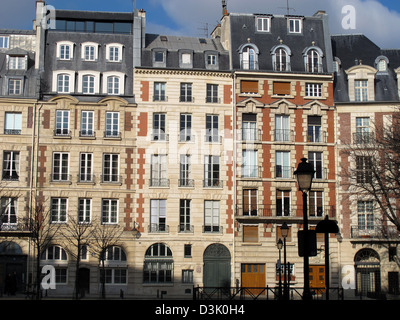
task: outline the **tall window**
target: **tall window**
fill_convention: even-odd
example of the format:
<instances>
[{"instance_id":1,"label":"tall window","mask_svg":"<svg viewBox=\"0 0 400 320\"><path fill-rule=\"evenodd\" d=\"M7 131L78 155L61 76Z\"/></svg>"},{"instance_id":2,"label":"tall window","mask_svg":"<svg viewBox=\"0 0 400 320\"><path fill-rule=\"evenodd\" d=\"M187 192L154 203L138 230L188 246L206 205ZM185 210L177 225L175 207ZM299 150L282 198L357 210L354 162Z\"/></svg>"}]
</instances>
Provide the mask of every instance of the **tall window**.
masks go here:
<instances>
[{"instance_id":1,"label":"tall window","mask_svg":"<svg viewBox=\"0 0 400 320\"><path fill-rule=\"evenodd\" d=\"M258 64L257 53L255 49L251 46L246 46L242 51L242 62L241 60L242 65L242 69L249 70L257 70L258 68Z\"/></svg>"},{"instance_id":2,"label":"tall window","mask_svg":"<svg viewBox=\"0 0 400 320\"><path fill-rule=\"evenodd\" d=\"M193 102L192 91L192 83L181 83L180 86L180 102Z\"/></svg>"},{"instance_id":3,"label":"tall window","mask_svg":"<svg viewBox=\"0 0 400 320\"><path fill-rule=\"evenodd\" d=\"M82 111L81 116L81 127L80 136L85 137L90 137L94 136L94 111Z\"/></svg>"},{"instance_id":4,"label":"tall window","mask_svg":"<svg viewBox=\"0 0 400 320\"><path fill-rule=\"evenodd\" d=\"M217 201L206 200L204 203L205 208L204 217L204 232L220 232L220 221L219 223L220 217L220 203L221 202Z\"/></svg>"},{"instance_id":5,"label":"tall window","mask_svg":"<svg viewBox=\"0 0 400 320\"><path fill-rule=\"evenodd\" d=\"M59 74L57 77L57 92L62 93L69 93L70 91L70 76L67 74Z\"/></svg>"},{"instance_id":6,"label":"tall window","mask_svg":"<svg viewBox=\"0 0 400 320\"><path fill-rule=\"evenodd\" d=\"M313 143L318 142L322 142L321 120L321 116L308 116L308 128L307 141Z\"/></svg>"},{"instance_id":7,"label":"tall window","mask_svg":"<svg viewBox=\"0 0 400 320\"><path fill-rule=\"evenodd\" d=\"M162 113L154 113L153 116L153 129L152 140L155 141L167 141L168 136L166 134L166 114Z\"/></svg>"},{"instance_id":8,"label":"tall window","mask_svg":"<svg viewBox=\"0 0 400 320\"><path fill-rule=\"evenodd\" d=\"M53 155L53 168L52 181L70 181L69 174L69 153L57 152L56 151Z\"/></svg>"},{"instance_id":9,"label":"tall window","mask_svg":"<svg viewBox=\"0 0 400 320\"><path fill-rule=\"evenodd\" d=\"M0 36L0 48L7 48L5 49L9 48L9 37L7 36Z\"/></svg>"},{"instance_id":10,"label":"tall window","mask_svg":"<svg viewBox=\"0 0 400 320\"><path fill-rule=\"evenodd\" d=\"M104 154L103 157L103 173L102 182L120 182L119 173L119 154Z\"/></svg>"},{"instance_id":11,"label":"tall window","mask_svg":"<svg viewBox=\"0 0 400 320\"><path fill-rule=\"evenodd\" d=\"M166 224L166 200L164 199L153 199L149 202L151 202L150 215L150 228L149 232L167 232L169 231Z\"/></svg>"},{"instance_id":12,"label":"tall window","mask_svg":"<svg viewBox=\"0 0 400 320\"><path fill-rule=\"evenodd\" d=\"M120 78L116 76L109 76L107 79L107 93L110 95L116 95L120 94Z\"/></svg>"},{"instance_id":13,"label":"tall window","mask_svg":"<svg viewBox=\"0 0 400 320\"><path fill-rule=\"evenodd\" d=\"M2 179L5 180L11 180L18 181L19 179L19 162L20 154L19 152L11 151L4 151L3 156L3 166Z\"/></svg>"},{"instance_id":14,"label":"tall window","mask_svg":"<svg viewBox=\"0 0 400 320\"><path fill-rule=\"evenodd\" d=\"M257 151L255 150L243 150L243 159L242 176L246 178L254 178L258 177L258 167L257 162L258 164L257 155Z\"/></svg>"},{"instance_id":15,"label":"tall window","mask_svg":"<svg viewBox=\"0 0 400 320\"><path fill-rule=\"evenodd\" d=\"M91 213L92 203L92 199L86 198L79 198L78 203L79 204L78 211L78 222L81 223L87 223L91 222Z\"/></svg>"},{"instance_id":16,"label":"tall window","mask_svg":"<svg viewBox=\"0 0 400 320\"><path fill-rule=\"evenodd\" d=\"M286 142L290 140L289 120L289 116L287 115L276 115L275 118L275 141L279 141Z\"/></svg>"},{"instance_id":17,"label":"tall window","mask_svg":"<svg viewBox=\"0 0 400 320\"><path fill-rule=\"evenodd\" d=\"M218 103L218 85L212 84L207 84L206 95L206 103Z\"/></svg>"},{"instance_id":18,"label":"tall window","mask_svg":"<svg viewBox=\"0 0 400 320\"><path fill-rule=\"evenodd\" d=\"M220 142L219 133L219 126L218 115L207 114L206 117L206 142Z\"/></svg>"},{"instance_id":19,"label":"tall window","mask_svg":"<svg viewBox=\"0 0 400 320\"><path fill-rule=\"evenodd\" d=\"M65 60L70 60L71 58L71 49L72 51L71 45L63 44L61 45L60 46L60 59Z\"/></svg>"},{"instance_id":20,"label":"tall window","mask_svg":"<svg viewBox=\"0 0 400 320\"><path fill-rule=\"evenodd\" d=\"M93 154L91 153L81 153L80 155L79 182L92 182L94 181L93 172L92 174L93 168Z\"/></svg>"},{"instance_id":21,"label":"tall window","mask_svg":"<svg viewBox=\"0 0 400 320\"><path fill-rule=\"evenodd\" d=\"M318 98L322 97L322 84L318 83L306 83L306 96L309 97L314 97Z\"/></svg>"},{"instance_id":22,"label":"tall window","mask_svg":"<svg viewBox=\"0 0 400 320\"><path fill-rule=\"evenodd\" d=\"M162 82L155 82L154 85L154 91L153 100L156 101L166 101L166 83Z\"/></svg>"},{"instance_id":23,"label":"tall window","mask_svg":"<svg viewBox=\"0 0 400 320\"><path fill-rule=\"evenodd\" d=\"M370 156L356 156L356 179L357 183L363 184L364 183L371 183L372 181L372 160Z\"/></svg>"},{"instance_id":24,"label":"tall window","mask_svg":"<svg viewBox=\"0 0 400 320\"><path fill-rule=\"evenodd\" d=\"M173 279L173 258L172 253L169 247L161 243L157 243L148 248L145 254L145 257L143 271L143 283L172 283Z\"/></svg>"},{"instance_id":25,"label":"tall window","mask_svg":"<svg viewBox=\"0 0 400 320\"><path fill-rule=\"evenodd\" d=\"M179 226L179 232L190 232L192 231L191 220L191 200L189 199L180 199L180 203Z\"/></svg>"},{"instance_id":26,"label":"tall window","mask_svg":"<svg viewBox=\"0 0 400 320\"><path fill-rule=\"evenodd\" d=\"M291 169L290 164L290 152L286 151L276 151L276 178L283 178L287 179L292 177Z\"/></svg>"},{"instance_id":27,"label":"tall window","mask_svg":"<svg viewBox=\"0 0 400 320\"><path fill-rule=\"evenodd\" d=\"M105 263L109 266L105 270L101 269L101 276L104 276L105 283L110 284L127 284L127 274L126 263L127 259L125 251L121 248L117 246L109 246L105 251Z\"/></svg>"},{"instance_id":28,"label":"tall window","mask_svg":"<svg viewBox=\"0 0 400 320\"><path fill-rule=\"evenodd\" d=\"M268 16L267 18L263 17L257 17L256 23L257 27L257 31L262 32L269 32L270 30L270 22L271 20Z\"/></svg>"},{"instance_id":29,"label":"tall window","mask_svg":"<svg viewBox=\"0 0 400 320\"><path fill-rule=\"evenodd\" d=\"M150 186L155 187L168 187L169 185L169 181L167 173L167 155L152 155L151 160L151 177Z\"/></svg>"},{"instance_id":30,"label":"tall window","mask_svg":"<svg viewBox=\"0 0 400 320\"><path fill-rule=\"evenodd\" d=\"M68 206L67 208L68 200L69 199L63 198L52 198L51 201L51 222L54 223L63 223L67 221L67 214Z\"/></svg>"},{"instance_id":31,"label":"tall window","mask_svg":"<svg viewBox=\"0 0 400 320\"><path fill-rule=\"evenodd\" d=\"M9 79L8 84L8 94L11 95L18 95L22 94L22 81L21 79L17 79L11 78L13 79Z\"/></svg>"},{"instance_id":32,"label":"tall window","mask_svg":"<svg viewBox=\"0 0 400 320\"><path fill-rule=\"evenodd\" d=\"M366 231L375 229L374 228L374 221L373 206L373 202L371 201L358 201L357 205L358 221L358 229L362 231Z\"/></svg>"},{"instance_id":33,"label":"tall window","mask_svg":"<svg viewBox=\"0 0 400 320\"><path fill-rule=\"evenodd\" d=\"M22 70L26 69L26 56L9 56L8 68L12 70Z\"/></svg>"},{"instance_id":34,"label":"tall window","mask_svg":"<svg viewBox=\"0 0 400 320\"><path fill-rule=\"evenodd\" d=\"M192 134L191 136L192 120L192 115L190 114L182 114L184 113L180 114L180 124L179 141L192 141L193 139Z\"/></svg>"},{"instance_id":35,"label":"tall window","mask_svg":"<svg viewBox=\"0 0 400 320\"><path fill-rule=\"evenodd\" d=\"M6 112L5 115L5 125L4 134L12 134L14 135L21 134L22 124L22 114L20 113L10 112Z\"/></svg>"},{"instance_id":36,"label":"tall window","mask_svg":"<svg viewBox=\"0 0 400 320\"><path fill-rule=\"evenodd\" d=\"M4 197L2 198L1 199L1 211L0 215L1 219L1 223L0 226L3 228L7 228L13 226L11 225L16 225L17 221L17 215L16 211L17 207L17 199L15 198L8 197Z\"/></svg>"},{"instance_id":37,"label":"tall window","mask_svg":"<svg viewBox=\"0 0 400 320\"><path fill-rule=\"evenodd\" d=\"M96 51L96 47L92 45L86 45L84 48L84 59L87 61L94 61L96 58L96 54L95 56Z\"/></svg>"},{"instance_id":38,"label":"tall window","mask_svg":"<svg viewBox=\"0 0 400 320\"><path fill-rule=\"evenodd\" d=\"M119 112L106 112L105 137L120 137L119 126Z\"/></svg>"},{"instance_id":39,"label":"tall window","mask_svg":"<svg viewBox=\"0 0 400 320\"><path fill-rule=\"evenodd\" d=\"M116 62L120 61L120 47L114 46L110 46L109 49L109 61Z\"/></svg>"},{"instance_id":40,"label":"tall window","mask_svg":"<svg viewBox=\"0 0 400 320\"><path fill-rule=\"evenodd\" d=\"M118 223L118 200L116 199L102 199L102 224L114 224Z\"/></svg>"},{"instance_id":41,"label":"tall window","mask_svg":"<svg viewBox=\"0 0 400 320\"><path fill-rule=\"evenodd\" d=\"M355 93L355 101L360 102L364 102L368 101L368 81L366 80L356 80L354 81Z\"/></svg>"},{"instance_id":42,"label":"tall window","mask_svg":"<svg viewBox=\"0 0 400 320\"><path fill-rule=\"evenodd\" d=\"M257 114L243 113L242 116L242 140L245 141L255 141L258 139L257 132L258 132L257 127L257 123L256 118L257 120Z\"/></svg>"},{"instance_id":43,"label":"tall window","mask_svg":"<svg viewBox=\"0 0 400 320\"><path fill-rule=\"evenodd\" d=\"M310 191L309 194L309 216L316 217L322 217L324 212L323 207L323 192L321 191Z\"/></svg>"},{"instance_id":44,"label":"tall window","mask_svg":"<svg viewBox=\"0 0 400 320\"><path fill-rule=\"evenodd\" d=\"M308 155L308 159L310 164L314 166L313 167L315 171L314 179L322 179L324 178L323 171L323 152L309 152Z\"/></svg>"},{"instance_id":45,"label":"tall window","mask_svg":"<svg viewBox=\"0 0 400 320\"><path fill-rule=\"evenodd\" d=\"M84 75L82 78L82 92L85 94L94 94L95 92L95 77L91 75Z\"/></svg>"},{"instance_id":46,"label":"tall window","mask_svg":"<svg viewBox=\"0 0 400 320\"><path fill-rule=\"evenodd\" d=\"M180 173L179 186L184 187L193 187L194 185L194 181L191 177L191 155L180 155Z\"/></svg>"},{"instance_id":47,"label":"tall window","mask_svg":"<svg viewBox=\"0 0 400 320\"><path fill-rule=\"evenodd\" d=\"M370 127L370 118L368 117L357 117L356 120L356 132L354 138L354 142L357 144L367 144L371 142Z\"/></svg>"},{"instance_id":48,"label":"tall window","mask_svg":"<svg viewBox=\"0 0 400 320\"><path fill-rule=\"evenodd\" d=\"M322 72L322 68L321 57L317 50L313 49L312 49L307 52L306 61L306 72L317 73L318 73Z\"/></svg>"},{"instance_id":49,"label":"tall window","mask_svg":"<svg viewBox=\"0 0 400 320\"><path fill-rule=\"evenodd\" d=\"M70 111L68 110L56 110L55 130L55 135L60 135L64 136L70 134L69 129L69 125Z\"/></svg>"},{"instance_id":50,"label":"tall window","mask_svg":"<svg viewBox=\"0 0 400 320\"><path fill-rule=\"evenodd\" d=\"M220 179L220 157L218 156L214 156L208 155L210 156L205 156L204 171L204 187L220 187L222 186L222 182Z\"/></svg>"},{"instance_id":51,"label":"tall window","mask_svg":"<svg viewBox=\"0 0 400 320\"><path fill-rule=\"evenodd\" d=\"M277 190L276 193L276 207L277 205L276 211L276 215L279 216L290 216L290 191L282 190Z\"/></svg>"},{"instance_id":52,"label":"tall window","mask_svg":"<svg viewBox=\"0 0 400 320\"><path fill-rule=\"evenodd\" d=\"M289 29L289 33L301 33L302 31L302 20L300 19L288 19Z\"/></svg>"},{"instance_id":53,"label":"tall window","mask_svg":"<svg viewBox=\"0 0 400 320\"><path fill-rule=\"evenodd\" d=\"M288 52L283 48L278 48L275 52L274 57L275 59L274 64L275 62L274 69L276 71L290 71L290 61Z\"/></svg>"},{"instance_id":54,"label":"tall window","mask_svg":"<svg viewBox=\"0 0 400 320\"><path fill-rule=\"evenodd\" d=\"M243 192L243 215L246 216L256 216L258 215L257 194L257 189L244 189Z\"/></svg>"}]
</instances>

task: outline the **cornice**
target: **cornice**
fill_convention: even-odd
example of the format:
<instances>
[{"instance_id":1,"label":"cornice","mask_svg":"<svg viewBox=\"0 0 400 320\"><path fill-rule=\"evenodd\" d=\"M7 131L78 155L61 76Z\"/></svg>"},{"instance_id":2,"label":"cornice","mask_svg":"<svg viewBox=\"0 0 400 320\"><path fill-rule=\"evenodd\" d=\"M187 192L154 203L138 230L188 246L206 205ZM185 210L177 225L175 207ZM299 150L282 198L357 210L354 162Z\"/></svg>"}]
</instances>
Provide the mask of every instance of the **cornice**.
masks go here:
<instances>
[{"instance_id":1,"label":"cornice","mask_svg":"<svg viewBox=\"0 0 400 320\"><path fill-rule=\"evenodd\" d=\"M191 70L165 69L145 68L141 68L137 67L134 71L135 74L161 75L173 75L196 76L208 76L226 78L232 78L232 73L227 71L202 70Z\"/></svg>"}]
</instances>

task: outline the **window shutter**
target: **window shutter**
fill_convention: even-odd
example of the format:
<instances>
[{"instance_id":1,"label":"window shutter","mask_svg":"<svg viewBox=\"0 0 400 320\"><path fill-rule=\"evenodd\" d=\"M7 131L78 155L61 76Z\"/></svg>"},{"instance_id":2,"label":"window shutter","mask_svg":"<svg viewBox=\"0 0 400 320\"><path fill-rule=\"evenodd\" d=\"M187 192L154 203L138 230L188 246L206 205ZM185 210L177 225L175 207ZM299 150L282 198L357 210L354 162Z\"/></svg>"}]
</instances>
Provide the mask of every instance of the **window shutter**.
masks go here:
<instances>
[{"instance_id":1,"label":"window shutter","mask_svg":"<svg viewBox=\"0 0 400 320\"><path fill-rule=\"evenodd\" d=\"M241 92L244 93L258 93L258 81L241 80Z\"/></svg>"},{"instance_id":2,"label":"window shutter","mask_svg":"<svg viewBox=\"0 0 400 320\"><path fill-rule=\"evenodd\" d=\"M291 93L291 83L289 82L274 82L274 86L273 93L276 95L290 95Z\"/></svg>"},{"instance_id":3,"label":"window shutter","mask_svg":"<svg viewBox=\"0 0 400 320\"><path fill-rule=\"evenodd\" d=\"M258 242L258 225L252 226L248 225L244 225L243 228L243 241L246 242Z\"/></svg>"}]
</instances>

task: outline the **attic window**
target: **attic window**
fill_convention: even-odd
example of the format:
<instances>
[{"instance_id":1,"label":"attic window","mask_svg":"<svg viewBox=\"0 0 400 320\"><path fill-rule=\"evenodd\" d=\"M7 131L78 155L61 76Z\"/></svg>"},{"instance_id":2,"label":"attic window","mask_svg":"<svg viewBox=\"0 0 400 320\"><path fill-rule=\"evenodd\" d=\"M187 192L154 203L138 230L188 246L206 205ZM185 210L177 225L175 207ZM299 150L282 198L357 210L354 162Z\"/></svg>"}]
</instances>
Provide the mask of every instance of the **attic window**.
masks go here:
<instances>
[{"instance_id":1,"label":"attic window","mask_svg":"<svg viewBox=\"0 0 400 320\"><path fill-rule=\"evenodd\" d=\"M199 41L201 44L207 44L207 43L206 39L202 38L200 38Z\"/></svg>"},{"instance_id":2,"label":"attic window","mask_svg":"<svg viewBox=\"0 0 400 320\"><path fill-rule=\"evenodd\" d=\"M257 17L256 19L256 23L257 31L260 32L269 32L270 30L270 24L271 20L270 17Z\"/></svg>"},{"instance_id":3,"label":"attic window","mask_svg":"<svg viewBox=\"0 0 400 320\"><path fill-rule=\"evenodd\" d=\"M161 36L160 39L162 41L166 41L164 42L168 41L168 40L167 36Z\"/></svg>"},{"instance_id":4,"label":"attic window","mask_svg":"<svg viewBox=\"0 0 400 320\"><path fill-rule=\"evenodd\" d=\"M288 25L289 33L301 33L302 31L302 19L298 18L293 19L293 18L289 19L288 20Z\"/></svg>"},{"instance_id":5,"label":"attic window","mask_svg":"<svg viewBox=\"0 0 400 320\"><path fill-rule=\"evenodd\" d=\"M9 56L8 67L11 70L22 70L26 69L26 56Z\"/></svg>"}]
</instances>

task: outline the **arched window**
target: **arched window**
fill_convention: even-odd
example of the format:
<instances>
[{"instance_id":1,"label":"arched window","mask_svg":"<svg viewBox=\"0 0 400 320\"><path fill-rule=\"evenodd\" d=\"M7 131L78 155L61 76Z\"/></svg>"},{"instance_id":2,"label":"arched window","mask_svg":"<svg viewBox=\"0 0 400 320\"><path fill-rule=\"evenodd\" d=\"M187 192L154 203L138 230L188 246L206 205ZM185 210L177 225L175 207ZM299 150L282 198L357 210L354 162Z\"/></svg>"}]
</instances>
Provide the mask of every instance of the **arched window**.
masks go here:
<instances>
[{"instance_id":1,"label":"arched window","mask_svg":"<svg viewBox=\"0 0 400 320\"><path fill-rule=\"evenodd\" d=\"M162 243L156 243L148 248L145 254L144 266L143 273L143 283L171 283L173 280L173 259L172 252L168 246Z\"/></svg>"},{"instance_id":2,"label":"arched window","mask_svg":"<svg viewBox=\"0 0 400 320\"><path fill-rule=\"evenodd\" d=\"M386 72L389 62L388 58L384 56L380 56L376 58L375 63L376 68L378 71L379 72Z\"/></svg>"},{"instance_id":3,"label":"arched window","mask_svg":"<svg viewBox=\"0 0 400 320\"><path fill-rule=\"evenodd\" d=\"M257 47L255 45L251 44L245 44L247 45L243 45L239 48L240 56L241 69L250 70L258 70L258 57L259 51Z\"/></svg>"},{"instance_id":4,"label":"arched window","mask_svg":"<svg viewBox=\"0 0 400 320\"><path fill-rule=\"evenodd\" d=\"M271 51L272 56L273 70L276 71L291 71L291 67L290 62L291 51L290 48L285 45L278 45L280 46L275 46Z\"/></svg>"},{"instance_id":5,"label":"arched window","mask_svg":"<svg viewBox=\"0 0 400 320\"><path fill-rule=\"evenodd\" d=\"M312 48L307 48L305 51L304 57L305 63L305 71L308 72L315 73L319 73L323 72L322 60L323 54L321 49L317 47L310 47Z\"/></svg>"},{"instance_id":6,"label":"arched window","mask_svg":"<svg viewBox=\"0 0 400 320\"><path fill-rule=\"evenodd\" d=\"M41 260L54 261L67 261L67 256L66 252L62 247L55 245L56 246L51 246L47 248L47 249L43 251L41 256Z\"/></svg>"},{"instance_id":7,"label":"arched window","mask_svg":"<svg viewBox=\"0 0 400 320\"><path fill-rule=\"evenodd\" d=\"M125 251L121 248L117 246L109 246L105 251L105 260L109 262L126 262L127 259Z\"/></svg>"}]
</instances>

